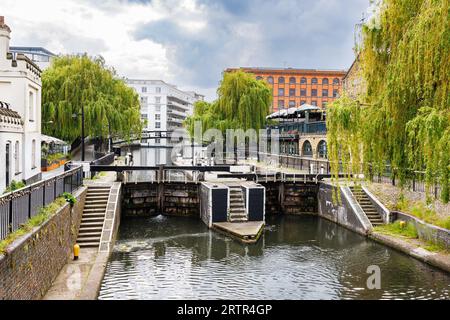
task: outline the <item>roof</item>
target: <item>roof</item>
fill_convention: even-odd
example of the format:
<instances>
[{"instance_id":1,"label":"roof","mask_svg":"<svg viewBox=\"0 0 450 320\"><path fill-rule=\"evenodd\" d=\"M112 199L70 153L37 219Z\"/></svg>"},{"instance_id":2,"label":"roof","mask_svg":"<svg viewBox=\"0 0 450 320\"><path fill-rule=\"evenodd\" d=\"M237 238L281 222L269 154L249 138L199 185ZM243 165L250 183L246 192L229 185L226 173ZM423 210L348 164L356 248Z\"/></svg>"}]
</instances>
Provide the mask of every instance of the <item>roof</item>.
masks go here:
<instances>
[{"instance_id":1,"label":"roof","mask_svg":"<svg viewBox=\"0 0 450 320\"><path fill-rule=\"evenodd\" d=\"M62 145L66 145L68 144L64 141L54 137L41 134L41 141L46 143L48 144L52 143Z\"/></svg>"},{"instance_id":2,"label":"roof","mask_svg":"<svg viewBox=\"0 0 450 320\"><path fill-rule=\"evenodd\" d=\"M241 67L237 68L229 68L225 70L227 72L239 70L244 70L242 71L248 72L259 73L257 72L266 73L270 73L291 74L324 74L322 75L329 74L344 75L348 72L346 70L318 69L313 69L291 68L278 68L256 67Z\"/></svg>"},{"instance_id":3,"label":"roof","mask_svg":"<svg viewBox=\"0 0 450 320\"><path fill-rule=\"evenodd\" d=\"M32 54L43 54L49 56L55 56L57 55L48 50L42 47L19 46L10 46L10 51L15 52L27 53Z\"/></svg>"},{"instance_id":4,"label":"roof","mask_svg":"<svg viewBox=\"0 0 450 320\"><path fill-rule=\"evenodd\" d=\"M21 119L21 116L15 111L10 109L10 104L5 102L1 102L0 100L0 115L9 117L17 119Z\"/></svg>"}]
</instances>

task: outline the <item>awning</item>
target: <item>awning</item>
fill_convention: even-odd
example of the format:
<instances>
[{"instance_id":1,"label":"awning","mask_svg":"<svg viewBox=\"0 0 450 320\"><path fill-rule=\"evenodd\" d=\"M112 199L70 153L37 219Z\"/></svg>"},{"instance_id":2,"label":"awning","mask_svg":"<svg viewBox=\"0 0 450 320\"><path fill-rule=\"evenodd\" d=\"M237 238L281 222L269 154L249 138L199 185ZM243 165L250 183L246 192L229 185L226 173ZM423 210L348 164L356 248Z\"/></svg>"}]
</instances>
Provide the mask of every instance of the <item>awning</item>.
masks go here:
<instances>
[{"instance_id":1,"label":"awning","mask_svg":"<svg viewBox=\"0 0 450 320\"><path fill-rule=\"evenodd\" d=\"M60 145L66 145L68 144L64 141L54 137L49 136L42 134L41 135L41 141L48 144L52 143Z\"/></svg>"}]
</instances>

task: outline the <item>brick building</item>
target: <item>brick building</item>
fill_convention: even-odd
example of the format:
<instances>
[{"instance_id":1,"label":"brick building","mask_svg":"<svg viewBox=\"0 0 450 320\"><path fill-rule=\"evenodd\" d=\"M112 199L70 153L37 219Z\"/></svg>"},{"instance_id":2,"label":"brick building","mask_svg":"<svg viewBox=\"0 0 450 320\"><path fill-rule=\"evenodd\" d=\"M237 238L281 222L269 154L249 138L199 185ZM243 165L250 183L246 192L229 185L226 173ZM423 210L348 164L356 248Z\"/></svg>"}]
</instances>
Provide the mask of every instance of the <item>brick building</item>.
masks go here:
<instances>
[{"instance_id":1,"label":"brick building","mask_svg":"<svg viewBox=\"0 0 450 320\"><path fill-rule=\"evenodd\" d=\"M303 69L283 68L279 69L275 68L245 68L239 68L246 72L254 74L257 79L261 79L267 81L273 89L273 107L271 113L280 109L294 107L298 107L305 103L325 108L332 101L338 97L342 88L342 81L347 72L343 70L325 70ZM224 72L229 72L239 69L231 68Z\"/></svg>"}]
</instances>

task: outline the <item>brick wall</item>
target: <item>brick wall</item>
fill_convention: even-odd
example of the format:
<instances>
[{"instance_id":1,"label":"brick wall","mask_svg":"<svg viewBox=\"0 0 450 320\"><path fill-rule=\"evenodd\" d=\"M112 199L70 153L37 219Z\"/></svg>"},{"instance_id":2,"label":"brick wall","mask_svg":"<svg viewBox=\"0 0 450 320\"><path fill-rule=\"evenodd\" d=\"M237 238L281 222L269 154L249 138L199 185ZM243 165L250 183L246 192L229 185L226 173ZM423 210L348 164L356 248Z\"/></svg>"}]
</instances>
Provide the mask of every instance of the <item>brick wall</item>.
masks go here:
<instances>
[{"instance_id":1,"label":"brick wall","mask_svg":"<svg viewBox=\"0 0 450 320\"><path fill-rule=\"evenodd\" d=\"M0 300L25 300L40 299L50 287L52 283L68 260L72 258L73 246L75 243L84 205L87 188L83 187L75 194L77 201L72 210L68 204L62 208L50 219L45 223L28 234L15 241L8 249L6 255L0 255Z\"/></svg>"}]
</instances>

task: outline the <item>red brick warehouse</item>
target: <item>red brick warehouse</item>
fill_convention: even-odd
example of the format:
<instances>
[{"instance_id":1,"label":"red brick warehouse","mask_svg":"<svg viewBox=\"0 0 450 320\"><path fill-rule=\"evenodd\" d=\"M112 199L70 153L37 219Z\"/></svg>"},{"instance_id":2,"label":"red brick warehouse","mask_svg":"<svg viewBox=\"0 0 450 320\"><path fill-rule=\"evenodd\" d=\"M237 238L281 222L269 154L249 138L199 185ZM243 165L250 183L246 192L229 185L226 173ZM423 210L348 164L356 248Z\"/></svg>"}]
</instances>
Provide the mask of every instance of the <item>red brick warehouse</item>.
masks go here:
<instances>
[{"instance_id":1,"label":"red brick warehouse","mask_svg":"<svg viewBox=\"0 0 450 320\"><path fill-rule=\"evenodd\" d=\"M312 69L274 68L250 68L244 67L239 69L233 68L226 69L226 73L239 70L254 74L256 78L267 81L272 88L273 92L273 104L271 112L291 107L298 107L305 103L318 106L324 108L338 97L341 91L343 78L346 74L346 70L318 70Z\"/></svg>"}]
</instances>

